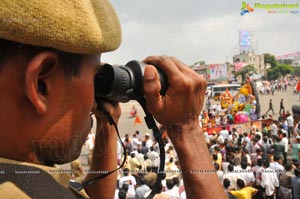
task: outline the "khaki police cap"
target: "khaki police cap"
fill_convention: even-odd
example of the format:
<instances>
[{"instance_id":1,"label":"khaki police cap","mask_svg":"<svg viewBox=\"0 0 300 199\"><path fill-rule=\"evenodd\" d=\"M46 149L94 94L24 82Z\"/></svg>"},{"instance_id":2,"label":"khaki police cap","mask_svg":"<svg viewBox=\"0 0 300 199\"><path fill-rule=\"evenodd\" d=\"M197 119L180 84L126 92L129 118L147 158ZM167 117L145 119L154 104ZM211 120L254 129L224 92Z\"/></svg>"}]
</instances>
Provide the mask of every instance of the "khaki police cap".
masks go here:
<instances>
[{"instance_id":1,"label":"khaki police cap","mask_svg":"<svg viewBox=\"0 0 300 199\"><path fill-rule=\"evenodd\" d=\"M53 48L68 52L84 54L95 54L114 50L119 47L121 40L121 30L118 18L114 10L108 0L1 0L0 7L0 38L30 45Z\"/></svg>"}]
</instances>

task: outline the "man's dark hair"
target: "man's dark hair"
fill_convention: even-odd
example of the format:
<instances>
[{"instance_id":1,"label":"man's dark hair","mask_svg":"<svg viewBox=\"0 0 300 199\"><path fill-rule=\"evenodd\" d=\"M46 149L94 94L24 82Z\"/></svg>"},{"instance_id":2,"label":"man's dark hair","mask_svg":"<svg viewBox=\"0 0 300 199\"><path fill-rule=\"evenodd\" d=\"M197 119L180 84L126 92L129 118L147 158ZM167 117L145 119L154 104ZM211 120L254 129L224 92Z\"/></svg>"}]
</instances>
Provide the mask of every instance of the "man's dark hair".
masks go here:
<instances>
[{"instance_id":1,"label":"man's dark hair","mask_svg":"<svg viewBox=\"0 0 300 199\"><path fill-rule=\"evenodd\" d=\"M217 161L218 157L218 155L217 154L213 154L212 156L214 161Z\"/></svg>"},{"instance_id":2,"label":"man's dark hair","mask_svg":"<svg viewBox=\"0 0 300 199\"><path fill-rule=\"evenodd\" d=\"M72 79L72 77L77 77L80 75L81 67L82 60L83 56L79 54L72 53L66 52L51 48L35 46L24 44L3 39L0 38L0 73L2 69L4 64L10 60L15 58L18 54L24 53L26 49L26 54L29 60L39 53L46 51L55 53L58 55L58 59L59 63L63 68L65 76L69 78L70 79Z\"/></svg>"},{"instance_id":3,"label":"man's dark hair","mask_svg":"<svg viewBox=\"0 0 300 199\"><path fill-rule=\"evenodd\" d=\"M249 153L248 149L244 148L243 151L244 153L248 154Z\"/></svg>"},{"instance_id":4,"label":"man's dark hair","mask_svg":"<svg viewBox=\"0 0 300 199\"><path fill-rule=\"evenodd\" d=\"M256 134L255 137L258 141L261 139L261 135L260 134Z\"/></svg>"},{"instance_id":5,"label":"man's dark hair","mask_svg":"<svg viewBox=\"0 0 300 199\"><path fill-rule=\"evenodd\" d=\"M146 155L144 155L144 160L147 160L148 158L148 156Z\"/></svg>"},{"instance_id":6,"label":"man's dark hair","mask_svg":"<svg viewBox=\"0 0 300 199\"><path fill-rule=\"evenodd\" d=\"M247 169L247 161L241 161L241 168L243 169Z\"/></svg>"},{"instance_id":7,"label":"man's dark hair","mask_svg":"<svg viewBox=\"0 0 300 199\"><path fill-rule=\"evenodd\" d=\"M150 148L151 151L154 151L154 147L152 145Z\"/></svg>"},{"instance_id":8,"label":"man's dark hair","mask_svg":"<svg viewBox=\"0 0 300 199\"><path fill-rule=\"evenodd\" d=\"M146 179L144 177L144 176L140 178L140 185L142 185L146 184Z\"/></svg>"},{"instance_id":9,"label":"man's dark hair","mask_svg":"<svg viewBox=\"0 0 300 199\"><path fill-rule=\"evenodd\" d=\"M274 155L274 161L276 161L276 162L280 160L281 159L283 159L281 157L276 155L275 157Z\"/></svg>"},{"instance_id":10,"label":"man's dark hair","mask_svg":"<svg viewBox=\"0 0 300 199\"><path fill-rule=\"evenodd\" d=\"M223 181L223 185L225 189L226 187L226 189L230 186L230 182L229 179L225 178Z\"/></svg>"},{"instance_id":11,"label":"man's dark hair","mask_svg":"<svg viewBox=\"0 0 300 199\"><path fill-rule=\"evenodd\" d=\"M263 166L267 167L267 169L270 165L269 161L267 159L263 159L263 163L262 161Z\"/></svg>"},{"instance_id":12,"label":"man's dark hair","mask_svg":"<svg viewBox=\"0 0 300 199\"><path fill-rule=\"evenodd\" d=\"M214 163L214 167L217 172L219 169L219 164L218 163Z\"/></svg>"},{"instance_id":13,"label":"man's dark hair","mask_svg":"<svg viewBox=\"0 0 300 199\"><path fill-rule=\"evenodd\" d=\"M151 166L147 166L146 168L147 172L152 172L152 167Z\"/></svg>"},{"instance_id":14,"label":"man's dark hair","mask_svg":"<svg viewBox=\"0 0 300 199\"><path fill-rule=\"evenodd\" d=\"M234 170L234 165L233 164L229 164L227 169L228 169L229 172L233 172Z\"/></svg>"},{"instance_id":15,"label":"man's dark hair","mask_svg":"<svg viewBox=\"0 0 300 199\"><path fill-rule=\"evenodd\" d=\"M245 184L243 180L241 179L237 179L237 184L240 189L244 188L245 186Z\"/></svg>"},{"instance_id":16,"label":"man's dark hair","mask_svg":"<svg viewBox=\"0 0 300 199\"><path fill-rule=\"evenodd\" d=\"M283 133L282 135L283 137L287 137L286 133Z\"/></svg>"},{"instance_id":17,"label":"man's dark hair","mask_svg":"<svg viewBox=\"0 0 300 199\"><path fill-rule=\"evenodd\" d=\"M259 148L257 148L256 151L256 153L259 153L263 151Z\"/></svg>"},{"instance_id":18,"label":"man's dark hair","mask_svg":"<svg viewBox=\"0 0 300 199\"><path fill-rule=\"evenodd\" d=\"M264 144L265 143L267 143L268 139L267 137L263 137Z\"/></svg>"},{"instance_id":19,"label":"man's dark hair","mask_svg":"<svg viewBox=\"0 0 300 199\"><path fill-rule=\"evenodd\" d=\"M135 157L135 153L131 153L130 155L132 159L133 158Z\"/></svg>"},{"instance_id":20,"label":"man's dark hair","mask_svg":"<svg viewBox=\"0 0 300 199\"><path fill-rule=\"evenodd\" d=\"M241 162L243 162L243 161L247 163L248 161L247 157L243 156L245 157L241 157Z\"/></svg>"},{"instance_id":21,"label":"man's dark hair","mask_svg":"<svg viewBox=\"0 0 300 199\"><path fill-rule=\"evenodd\" d=\"M258 166L262 166L262 159L261 158L257 160L257 164Z\"/></svg>"},{"instance_id":22,"label":"man's dark hair","mask_svg":"<svg viewBox=\"0 0 300 199\"><path fill-rule=\"evenodd\" d=\"M142 153L142 149L140 148L137 149L138 153Z\"/></svg>"},{"instance_id":23,"label":"man's dark hair","mask_svg":"<svg viewBox=\"0 0 300 199\"><path fill-rule=\"evenodd\" d=\"M291 163L286 163L284 167L286 171L289 171L293 168Z\"/></svg>"},{"instance_id":24,"label":"man's dark hair","mask_svg":"<svg viewBox=\"0 0 300 199\"><path fill-rule=\"evenodd\" d=\"M180 182L178 177L173 177L172 179L175 186L176 184L179 188Z\"/></svg>"},{"instance_id":25,"label":"man's dark hair","mask_svg":"<svg viewBox=\"0 0 300 199\"><path fill-rule=\"evenodd\" d=\"M123 170L124 176L128 176L128 175L130 171L128 168L124 168Z\"/></svg>"},{"instance_id":26,"label":"man's dark hair","mask_svg":"<svg viewBox=\"0 0 300 199\"><path fill-rule=\"evenodd\" d=\"M167 179L166 182L166 186L169 190L173 188L174 187L174 183L172 179Z\"/></svg>"},{"instance_id":27,"label":"man's dark hair","mask_svg":"<svg viewBox=\"0 0 300 199\"><path fill-rule=\"evenodd\" d=\"M220 147L219 146L215 146L214 149L214 150L219 151L220 151Z\"/></svg>"}]
</instances>

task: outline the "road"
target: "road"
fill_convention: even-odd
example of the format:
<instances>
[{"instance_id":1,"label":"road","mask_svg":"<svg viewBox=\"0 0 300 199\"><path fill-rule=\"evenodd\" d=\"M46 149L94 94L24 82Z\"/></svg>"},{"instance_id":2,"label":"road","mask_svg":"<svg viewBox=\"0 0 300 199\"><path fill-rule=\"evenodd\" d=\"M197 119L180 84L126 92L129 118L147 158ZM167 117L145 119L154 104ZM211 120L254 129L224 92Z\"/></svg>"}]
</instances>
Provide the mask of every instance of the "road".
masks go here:
<instances>
[{"instance_id":1,"label":"road","mask_svg":"<svg viewBox=\"0 0 300 199\"><path fill-rule=\"evenodd\" d=\"M148 129L143 118L145 115L140 105L135 101L129 101L129 102L121 104L122 112L121 117L119 121L118 127L121 137L122 137L127 133L132 136L135 131L139 130L143 136L146 133L152 134L151 130ZM275 114L274 115L274 119L277 119L279 115L279 110L280 100L283 99L285 110L291 112L291 108L293 104L300 103L299 96L293 94L293 88L289 86L287 91L274 91L274 95L268 94L270 95L259 95L259 97L261 108L261 113L264 114L268 109L269 104L269 100L272 99L274 107ZM130 109L134 104L138 111L138 115L143 123L134 125L135 118L129 117ZM87 150L83 147L82 154L80 159L84 166L86 167ZM61 166L64 168L69 168L68 164Z\"/></svg>"}]
</instances>

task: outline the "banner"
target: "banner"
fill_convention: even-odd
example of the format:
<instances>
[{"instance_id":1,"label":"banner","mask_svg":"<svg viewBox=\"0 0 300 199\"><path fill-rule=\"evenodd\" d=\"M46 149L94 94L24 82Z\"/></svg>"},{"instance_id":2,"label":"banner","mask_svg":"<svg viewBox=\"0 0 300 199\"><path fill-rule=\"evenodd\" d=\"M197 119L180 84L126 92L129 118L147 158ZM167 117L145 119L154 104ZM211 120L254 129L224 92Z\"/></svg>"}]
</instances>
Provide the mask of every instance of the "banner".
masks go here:
<instances>
[{"instance_id":1,"label":"banner","mask_svg":"<svg viewBox=\"0 0 300 199\"><path fill-rule=\"evenodd\" d=\"M251 129L251 122L246 123L242 123L236 124L226 125L226 128L228 131L232 131L233 128L235 128L239 134L244 134L242 133L247 132L249 133ZM205 131L210 135L215 131L217 133L224 128L223 127L221 124L220 126L206 127L204 127L202 128L205 133ZM253 123L257 128L261 133L262 127L262 122L266 122L267 121L256 120L254 121L252 121Z\"/></svg>"},{"instance_id":2,"label":"banner","mask_svg":"<svg viewBox=\"0 0 300 199\"><path fill-rule=\"evenodd\" d=\"M208 79L212 81L223 81L227 80L227 65L225 64L210 64L208 68Z\"/></svg>"}]
</instances>

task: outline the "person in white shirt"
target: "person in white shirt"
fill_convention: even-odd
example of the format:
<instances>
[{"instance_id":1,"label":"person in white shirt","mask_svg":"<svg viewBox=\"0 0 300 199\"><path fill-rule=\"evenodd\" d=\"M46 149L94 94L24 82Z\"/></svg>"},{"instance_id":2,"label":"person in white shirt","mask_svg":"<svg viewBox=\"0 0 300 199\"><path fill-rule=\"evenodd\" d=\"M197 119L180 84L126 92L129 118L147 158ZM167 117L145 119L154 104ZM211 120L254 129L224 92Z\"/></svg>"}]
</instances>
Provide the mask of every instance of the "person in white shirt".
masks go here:
<instances>
[{"instance_id":1,"label":"person in white shirt","mask_svg":"<svg viewBox=\"0 0 300 199\"><path fill-rule=\"evenodd\" d=\"M129 175L130 172L128 168L124 168L123 171L124 176L119 179L119 181L118 186L120 190L125 182L125 184L128 184L128 194L129 192L131 196L135 197L135 189L137 182L136 184L136 180L134 176Z\"/></svg>"},{"instance_id":2,"label":"person in white shirt","mask_svg":"<svg viewBox=\"0 0 300 199\"><path fill-rule=\"evenodd\" d=\"M250 167L252 165L251 156L250 157L248 149L244 148L244 150L242 152L242 157L245 157L247 159L247 163Z\"/></svg>"},{"instance_id":3,"label":"person in white shirt","mask_svg":"<svg viewBox=\"0 0 300 199\"><path fill-rule=\"evenodd\" d=\"M154 147L152 146L151 145L150 150L147 154L148 158L153 162L157 159L159 158L159 154L155 151L154 152Z\"/></svg>"},{"instance_id":4,"label":"person in white shirt","mask_svg":"<svg viewBox=\"0 0 300 199\"><path fill-rule=\"evenodd\" d=\"M281 134L285 134L288 135L288 131L287 131L284 129L282 124L281 124L277 127L279 128L278 132L279 130L283 133Z\"/></svg>"},{"instance_id":5,"label":"person in white shirt","mask_svg":"<svg viewBox=\"0 0 300 199\"><path fill-rule=\"evenodd\" d=\"M274 169L269 168L270 164L268 160L263 160L263 168L261 176L261 185L264 189L265 187L265 193L267 197L272 198L272 197L274 198L276 188L280 187L279 186L279 181L277 177L276 173Z\"/></svg>"},{"instance_id":6,"label":"person in white shirt","mask_svg":"<svg viewBox=\"0 0 300 199\"><path fill-rule=\"evenodd\" d=\"M284 146L284 159L283 164L285 165L287 162L287 154L288 150L289 146L288 148L288 143L289 141L287 137L287 133L282 133L283 138L282 138L281 142Z\"/></svg>"},{"instance_id":7,"label":"person in white shirt","mask_svg":"<svg viewBox=\"0 0 300 199\"><path fill-rule=\"evenodd\" d=\"M215 120L215 124L216 126L220 126L221 124L221 118L218 113L217 115L216 113Z\"/></svg>"},{"instance_id":8,"label":"person in white shirt","mask_svg":"<svg viewBox=\"0 0 300 199\"><path fill-rule=\"evenodd\" d=\"M247 161L246 159L242 159L241 164L241 170L239 174L240 174L240 178L241 177L245 180L246 184L246 186L252 186L255 182L255 178L254 174L251 169L252 168L247 166Z\"/></svg>"},{"instance_id":9,"label":"person in white shirt","mask_svg":"<svg viewBox=\"0 0 300 199\"><path fill-rule=\"evenodd\" d=\"M294 119L292 115L288 112L287 113L287 120L286 118L288 125L288 137L290 138L292 135L293 131Z\"/></svg>"},{"instance_id":10,"label":"person in white shirt","mask_svg":"<svg viewBox=\"0 0 300 199\"><path fill-rule=\"evenodd\" d=\"M176 187L172 179L167 179L166 182L167 190L164 192L163 193L171 197L169 198L171 199L179 199L179 191L177 185Z\"/></svg>"},{"instance_id":11,"label":"person in white shirt","mask_svg":"<svg viewBox=\"0 0 300 199\"><path fill-rule=\"evenodd\" d=\"M166 179L170 179L174 177L179 177L179 170L174 161L173 157L172 157L168 160L170 161L166 163Z\"/></svg>"},{"instance_id":12,"label":"person in white shirt","mask_svg":"<svg viewBox=\"0 0 300 199\"><path fill-rule=\"evenodd\" d=\"M283 166L282 165L282 158L279 156L274 156L274 162L271 162L269 168L274 169L277 175L278 179L280 179L281 174L285 172L285 170Z\"/></svg>"},{"instance_id":13,"label":"person in white shirt","mask_svg":"<svg viewBox=\"0 0 300 199\"><path fill-rule=\"evenodd\" d=\"M223 125L222 130L219 131L219 135L223 137L224 141L226 138L228 141L229 137L229 132L226 128L226 126L224 126Z\"/></svg>"},{"instance_id":14,"label":"person in white shirt","mask_svg":"<svg viewBox=\"0 0 300 199\"><path fill-rule=\"evenodd\" d=\"M140 184L141 182L140 186L136 189L136 199L144 199L145 192L146 194L150 189L146 184L146 182L144 178L142 177L140 180Z\"/></svg>"},{"instance_id":15,"label":"person in white shirt","mask_svg":"<svg viewBox=\"0 0 300 199\"><path fill-rule=\"evenodd\" d=\"M272 135L277 135L278 127L277 126L274 122L274 120L273 120L271 125L270 126L270 127L272 131Z\"/></svg>"},{"instance_id":16,"label":"person in white shirt","mask_svg":"<svg viewBox=\"0 0 300 199\"><path fill-rule=\"evenodd\" d=\"M219 180L222 185L223 182L223 175L224 175L223 171L220 170L219 164L215 162L214 164L215 170L218 176Z\"/></svg>"},{"instance_id":17,"label":"person in white shirt","mask_svg":"<svg viewBox=\"0 0 300 199\"><path fill-rule=\"evenodd\" d=\"M300 120L295 126L293 130L293 135L291 136L295 137L299 135L300 135Z\"/></svg>"},{"instance_id":18,"label":"person in white shirt","mask_svg":"<svg viewBox=\"0 0 300 199\"><path fill-rule=\"evenodd\" d=\"M151 138L150 137L149 133L146 133L145 135L146 147L149 149L153 144L153 142Z\"/></svg>"},{"instance_id":19,"label":"person in white shirt","mask_svg":"<svg viewBox=\"0 0 300 199\"><path fill-rule=\"evenodd\" d=\"M142 164L144 161L144 154L142 154L142 151L140 147L137 151L138 153L137 152L135 156L138 161Z\"/></svg>"},{"instance_id":20,"label":"person in white shirt","mask_svg":"<svg viewBox=\"0 0 300 199\"><path fill-rule=\"evenodd\" d=\"M132 144L133 150L137 150L139 145L143 144L142 143L138 138L136 134L133 134L132 140Z\"/></svg>"},{"instance_id":21,"label":"person in white shirt","mask_svg":"<svg viewBox=\"0 0 300 199\"><path fill-rule=\"evenodd\" d=\"M239 177L239 173L235 172L233 164L229 164L228 167L228 168L227 172L223 175L223 179L227 179L231 182L230 183L229 189L237 189L237 183L236 185L237 180Z\"/></svg>"}]
</instances>

